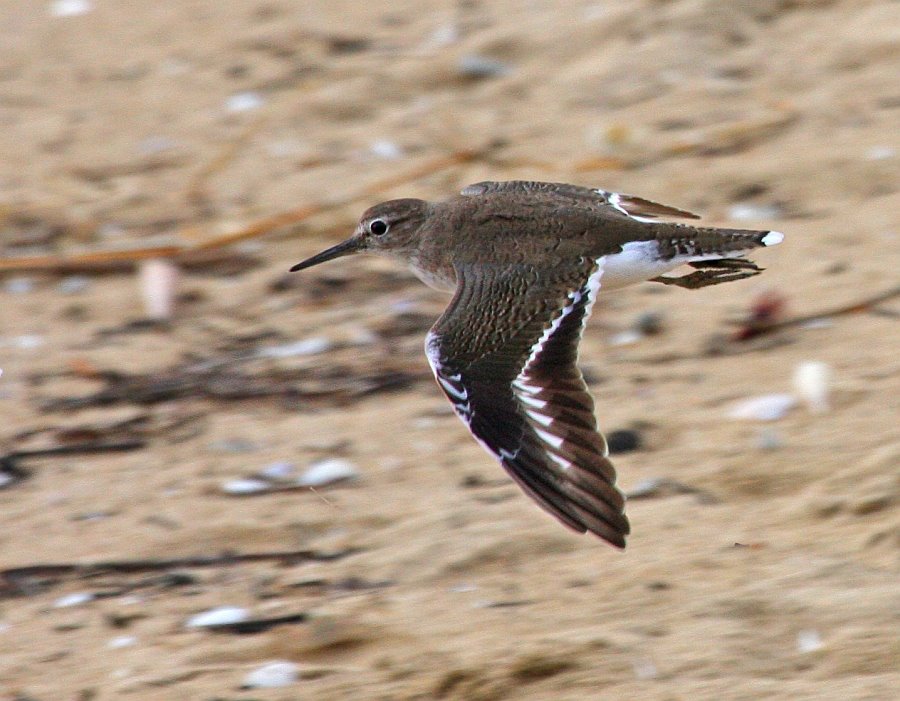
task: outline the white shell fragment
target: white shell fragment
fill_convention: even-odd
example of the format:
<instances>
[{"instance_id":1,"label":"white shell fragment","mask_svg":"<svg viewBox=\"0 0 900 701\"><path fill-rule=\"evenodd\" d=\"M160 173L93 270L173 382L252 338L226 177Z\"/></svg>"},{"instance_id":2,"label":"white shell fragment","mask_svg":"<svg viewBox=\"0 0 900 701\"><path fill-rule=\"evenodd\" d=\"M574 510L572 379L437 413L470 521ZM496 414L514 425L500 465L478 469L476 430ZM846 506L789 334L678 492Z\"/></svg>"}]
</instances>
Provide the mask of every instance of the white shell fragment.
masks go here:
<instances>
[{"instance_id":1,"label":"white shell fragment","mask_svg":"<svg viewBox=\"0 0 900 701\"><path fill-rule=\"evenodd\" d=\"M278 481L284 481L293 478L296 471L296 464L284 461L276 461L266 466L259 471L259 476L267 480Z\"/></svg>"},{"instance_id":2,"label":"white shell fragment","mask_svg":"<svg viewBox=\"0 0 900 701\"><path fill-rule=\"evenodd\" d=\"M233 113L245 112L258 109L263 106L264 102L263 98L257 92L242 92L233 95L228 98L225 105L226 111Z\"/></svg>"},{"instance_id":3,"label":"white shell fragment","mask_svg":"<svg viewBox=\"0 0 900 701\"><path fill-rule=\"evenodd\" d=\"M54 608L66 608L85 604L94 600L95 596L92 592L75 592L61 597L56 600L53 605Z\"/></svg>"},{"instance_id":4,"label":"white shell fragment","mask_svg":"<svg viewBox=\"0 0 900 701\"><path fill-rule=\"evenodd\" d=\"M327 351L332 348L332 344L330 340L323 337L314 337L287 344L262 348L257 351L257 357L280 359L301 356L316 355Z\"/></svg>"},{"instance_id":5,"label":"white shell fragment","mask_svg":"<svg viewBox=\"0 0 900 701\"><path fill-rule=\"evenodd\" d=\"M829 393L832 375L830 366L823 362L817 361L803 361L796 366L793 376L793 384L796 395L813 413L825 413L829 408Z\"/></svg>"},{"instance_id":6,"label":"white shell fragment","mask_svg":"<svg viewBox=\"0 0 900 701\"><path fill-rule=\"evenodd\" d=\"M816 651L823 647L823 643L819 634L816 630L803 630L798 633L797 638L797 648L800 653L808 653Z\"/></svg>"},{"instance_id":7,"label":"white shell fragment","mask_svg":"<svg viewBox=\"0 0 900 701\"><path fill-rule=\"evenodd\" d=\"M294 663L286 661L274 661L263 665L252 671L245 676L242 686L244 688L279 688L287 686L297 681L298 677L298 666Z\"/></svg>"},{"instance_id":8,"label":"white shell fragment","mask_svg":"<svg viewBox=\"0 0 900 701\"><path fill-rule=\"evenodd\" d=\"M773 421L783 418L797 403L795 397L789 394L775 393L745 399L734 403L727 411L728 418L738 420Z\"/></svg>"},{"instance_id":9,"label":"white shell fragment","mask_svg":"<svg viewBox=\"0 0 900 701\"><path fill-rule=\"evenodd\" d=\"M238 478L226 482L222 487L222 491L227 494L236 495L246 495L259 493L270 490L271 485L269 482L259 479L247 478Z\"/></svg>"},{"instance_id":10,"label":"white shell fragment","mask_svg":"<svg viewBox=\"0 0 900 701\"><path fill-rule=\"evenodd\" d=\"M172 316L176 294L179 272L177 266L167 259L149 259L141 263L139 271L139 279L140 289L145 311L148 318L158 321L167 320Z\"/></svg>"},{"instance_id":11,"label":"white shell fragment","mask_svg":"<svg viewBox=\"0 0 900 701\"><path fill-rule=\"evenodd\" d=\"M337 482L356 478L359 474L357 467L349 461L341 459L326 459L310 466L297 480L298 486L317 487L329 485Z\"/></svg>"},{"instance_id":12,"label":"white shell fragment","mask_svg":"<svg viewBox=\"0 0 900 701\"><path fill-rule=\"evenodd\" d=\"M50 3L49 11L52 17L72 17L86 14L92 10L93 6L90 0L55 0Z\"/></svg>"},{"instance_id":13,"label":"white shell fragment","mask_svg":"<svg viewBox=\"0 0 900 701\"><path fill-rule=\"evenodd\" d=\"M223 606L204 611L189 618L184 625L188 628L200 628L238 623L243 621L249 618L249 613L245 608L230 606Z\"/></svg>"},{"instance_id":14,"label":"white shell fragment","mask_svg":"<svg viewBox=\"0 0 900 701\"><path fill-rule=\"evenodd\" d=\"M777 206L771 205L759 205L748 203L738 203L729 208L728 216L731 220L740 221L749 221L776 219L780 217L781 211Z\"/></svg>"},{"instance_id":15,"label":"white shell fragment","mask_svg":"<svg viewBox=\"0 0 900 701\"><path fill-rule=\"evenodd\" d=\"M402 158L404 154L402 148L394 142L384 139L374 141L370 145L370 151L374 156L386 160L396 160Z\"/></svg>"},{"instance_id":16,"label":"white shell fragment","mask_svg":"<svg viewBox=\"0 0 900 701\"><path fill-rule=\"evenodd\" d=\"M108 641L107 647L111 649L119 649L135 645L138 640L133 636L129 636L117 636Z\"/></svg>"}]
</instances>

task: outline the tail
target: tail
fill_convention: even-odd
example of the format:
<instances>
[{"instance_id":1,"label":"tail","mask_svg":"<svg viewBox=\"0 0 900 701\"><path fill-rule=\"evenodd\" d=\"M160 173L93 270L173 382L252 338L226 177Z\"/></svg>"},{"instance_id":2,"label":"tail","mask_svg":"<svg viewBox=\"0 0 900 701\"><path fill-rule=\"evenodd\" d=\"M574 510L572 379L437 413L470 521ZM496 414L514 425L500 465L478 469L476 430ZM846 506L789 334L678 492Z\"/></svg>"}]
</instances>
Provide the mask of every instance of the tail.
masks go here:
<instances>
[{"instance_id":1,"label":"tail","mask_svg":"<svg viewBox=\"0 0 900 701\"><path fill-rule=\"evenodd\" d=\"M656 224L656 238L663 258L677 258L689 261L713 260L743 255L756 248L773 246L782 242L785 236L779 231L761 231L734 229L697 227L681 224Z\"/></svg>"}]
</instances>

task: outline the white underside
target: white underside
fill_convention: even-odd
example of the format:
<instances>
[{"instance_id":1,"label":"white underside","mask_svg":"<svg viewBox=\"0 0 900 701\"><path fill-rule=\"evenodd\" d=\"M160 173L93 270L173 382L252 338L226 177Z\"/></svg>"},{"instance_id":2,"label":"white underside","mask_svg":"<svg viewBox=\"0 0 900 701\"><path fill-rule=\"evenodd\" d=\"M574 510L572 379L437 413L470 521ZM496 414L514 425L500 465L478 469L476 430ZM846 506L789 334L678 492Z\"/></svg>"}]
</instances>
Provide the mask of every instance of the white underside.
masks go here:
<instances>
[{"instance_id":1,"label":"white underside","mask_svg":"<svg viewBox=\"0 0 900 701\"><path fill-rule=\"evenodd\" d=\"M603 289L615 289L651 279L671 271L688 262L719 259L724 257L720 254L713 254L689 256L679 256L666 260L660 259L658 242L654 241L624 243L622 253L605 255L603 278ZM734 257L740 253L729 253L729 256Z\"/></svg>"}]
</instances>

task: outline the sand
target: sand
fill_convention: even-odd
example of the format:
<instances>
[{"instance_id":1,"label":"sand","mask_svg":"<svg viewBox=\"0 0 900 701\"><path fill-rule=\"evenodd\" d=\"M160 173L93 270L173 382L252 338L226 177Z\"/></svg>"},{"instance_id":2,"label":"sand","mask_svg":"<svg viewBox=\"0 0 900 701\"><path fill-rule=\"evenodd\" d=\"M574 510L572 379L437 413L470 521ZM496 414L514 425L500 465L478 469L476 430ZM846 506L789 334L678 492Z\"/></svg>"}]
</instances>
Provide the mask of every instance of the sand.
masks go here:
<instances>
[{"instance_id":1,"label":"sand","mask_svg":"<svg viewBox=\"0 0 900 701\"><path fill-rule=\"evenodd\" d=\"M319 558L64 576L47 571L2 581L0 604L0 697L12 699L692 699L890 699L900 685L897 476L900 448L897 301L737 345L718 342L762 294L781 294L789 317L845 304L896 286L899 261L896 4L887 0L532 2L241 2L95 3L4 3L0 9L0 184L3 256L196 243L302 205L349 199L331 211L238 248L246 265L184 271L171 323L146 326L137 277L127 270L105 275L5 274L0 282L0 439L6 452L96 440L147 442L140 450L22 460L29 475L0 489L0 567L307 550ZM469 436L432 381L420 343L447 300L386 260L348 260L287 278L287 267L347 234L364 207L393 196L443 197L478 179L564 180L631 192L701 213L709 223L784 230L786 242L754 257L767 271L752 279L693 292L647 284L600 297L580 354L606 431L638 425L647 445L614 458L625 491L666 479L684 486L629 503L633 534L624 553L566 530L527 499ZM761 394L791 392L794 369L803 361L823 361L832 373L828 410L816 414L801 405L769 423L728 420L731 403ZM87 396L108 386L104 372L162 374L227 358L241 377L208 375L178 395L153 398L133 387L109 404L78 408L52 400ZM350 483L243 497L225 494L223 485L283 461L298 473L324 458L348 460L359 473ZM244 634L185 628L187 618L218 606L239 606L260 619L305 614L303 619ZM284 688L241 690L246 674L274 659L296 663L297 678ZM373 193L365 188L461 150L479 156ZM610 342L646 311L661 315L663 332L623 346ZM262 349L312 340L324 353L245 360ZM263 384L261 397L233 397Z\"/></svg>"}]
</instances>

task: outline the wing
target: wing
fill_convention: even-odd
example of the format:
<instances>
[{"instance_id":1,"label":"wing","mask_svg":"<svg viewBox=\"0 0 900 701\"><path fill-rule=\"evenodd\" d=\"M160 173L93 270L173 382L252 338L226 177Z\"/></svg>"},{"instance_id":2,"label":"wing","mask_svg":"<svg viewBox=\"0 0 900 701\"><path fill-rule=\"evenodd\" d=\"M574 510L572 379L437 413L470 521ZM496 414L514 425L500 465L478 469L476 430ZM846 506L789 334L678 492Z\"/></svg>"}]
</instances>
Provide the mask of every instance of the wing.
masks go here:
<instances>
[{"instance_id":1,"label":"wing","mask_svg":"<svg viewBox=\"0 0 900 701\"><path fill-rule=\"evenodd\" d=\"M460 193L464 196L476 196L501 192L539 193L558 196L562 200L569 202L577 201L592 207L607 207L621 215L640 221L653 222L661 217L666 218L699 219L699 216L691 212L635 196L600 189L596 189L561 183L553 183L530 181L485 181L467 186Z\"/></svg>"},{"instance_id":2,"label":"wing","mask_svg":"<svg viewBox=\"0 0 900 701\"><path fill-rule=\"evenodd\" d=\"M566 525L579 532L589 531L622 548L630 526L624 514L624 497L614 485L615 472L595 420L593 402L577 365L578 343L600 284L602 261L585 260L580 270L567 274L524 266L499 267L471 265L457 267L458 286L452 302L427 336L426 353L439 384L477 440L497 459L529 496Z\"/></svg>"}]
</instances>

